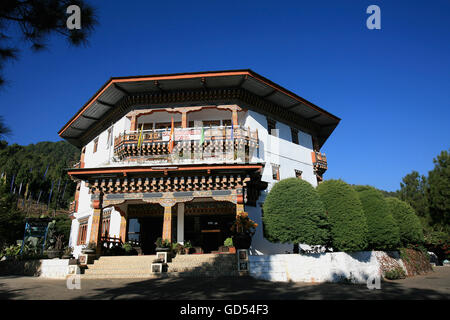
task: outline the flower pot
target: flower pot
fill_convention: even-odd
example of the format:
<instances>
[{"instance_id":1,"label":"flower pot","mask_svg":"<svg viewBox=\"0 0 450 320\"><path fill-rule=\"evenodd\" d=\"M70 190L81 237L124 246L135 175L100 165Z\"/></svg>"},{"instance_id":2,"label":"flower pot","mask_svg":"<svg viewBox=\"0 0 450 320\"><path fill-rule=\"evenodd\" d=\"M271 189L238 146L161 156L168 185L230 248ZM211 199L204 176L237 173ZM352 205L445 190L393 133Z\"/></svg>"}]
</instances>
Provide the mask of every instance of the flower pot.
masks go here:
<instances>
[{"instance_id":1,"label":"flower pot","mask_svg":"<svg viewBox=\"0 0 450 320\"><path fill-rule=\"evenodd\" d=\"M235 249L249 249L251 245L252 238L251 235L244 233L239 233L233 236L232 235L233 243Z\"/></svg>"},{"instance_id":2,"label":"flower pot","mask_svg":"<svg viewBox=\"0 0 450 320\"><path fill-rule=\"evenodd\" d=\"M157 252L166 252L170 251L170 248L162 247L156 247L155 250Z\"/></svg>"},{"instance_id":3,"label":"flower pot","mask_svg":"<svg viewBox=\"0 0 450 320\"><path fill-rule=\"evenodd\" d=\"M233 247L228 247L229 250L227 251L230 253L236 253L236 249L233 245Z\"/></svg>"},{"instance_id":4,"label":"flower pot","mask_svg":"<svg viewBox=\"0 0 450 320\"><path fill-rule=\"evenodd\" d=\"M189 254L190 250L190 248L184 248L184 250L185 254Z\"/></svg>"}]
</instances>

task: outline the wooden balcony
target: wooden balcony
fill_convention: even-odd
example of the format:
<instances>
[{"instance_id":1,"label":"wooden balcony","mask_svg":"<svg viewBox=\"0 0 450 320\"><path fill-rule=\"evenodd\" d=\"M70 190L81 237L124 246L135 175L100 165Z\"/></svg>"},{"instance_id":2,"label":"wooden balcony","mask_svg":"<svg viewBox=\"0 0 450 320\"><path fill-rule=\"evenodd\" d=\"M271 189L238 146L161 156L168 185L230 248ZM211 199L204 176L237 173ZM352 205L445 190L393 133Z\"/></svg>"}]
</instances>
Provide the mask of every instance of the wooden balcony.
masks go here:
<instances>
[{"instance_id":1,"label":"wooden balcony","mask_svg":"<svg viewBox=\"0 0 450 320\"><path fill-rule=\"evenodd\" d=\"M225 160L235 162L247 162L252 155L254 150L258 147L258 135L257 131L252 131L248 128L238 127L209 127L203 128L203 135L202 128L178 128L174 129L174 143L172 152L169 152L169 148L171 129L166 129L144 130L142 134L143 138L142 144L138 148L139 131L135 131L121 134L114 140L114 155L120 161L131 161L179 163L196 163L204 161Z\"/></svg>"},{"instance_id":2,"label":"wooden balcony","mask_svg":"<svg viewBox=\"0 0 450 320\"><path fill-rule=\"evenodd\" d=\"M322 176L323 174L327 169L327 159L325 154L317 151L315 151L311 153L312 155L312 159L313 165L315 172Z\"/></svg>"}]
</instances>

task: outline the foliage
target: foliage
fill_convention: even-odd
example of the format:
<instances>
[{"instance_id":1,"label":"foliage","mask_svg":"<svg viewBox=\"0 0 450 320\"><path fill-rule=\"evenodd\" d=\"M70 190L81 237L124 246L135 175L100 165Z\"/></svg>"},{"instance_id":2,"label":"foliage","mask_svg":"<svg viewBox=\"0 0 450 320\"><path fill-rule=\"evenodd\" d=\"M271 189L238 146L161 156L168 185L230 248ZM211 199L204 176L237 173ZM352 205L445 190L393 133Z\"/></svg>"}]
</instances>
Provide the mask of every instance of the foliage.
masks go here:
<instances>
[{"instance_id":1,"label":"foliage","mask_svg":"<svg viewBox=\"0 0 450 320\"><path fill-rule=\"evenodd\" d=\"M171 248L171 244L169 240L165 239L164 240L160 237L158 237L155 243L156 246L160 248Z\"/></svg>"},{"instance_id":2,"label":"foliage","mask_svg":"<svg viewBox=\"0 0 450 320\"><path fill-rule=\"evenodd\" d=\"M1 255L1 256L5 256L9 258L13 258L19 256L21 249L21 245L17 245L11 245L8 247L6 247L2 250Z\"/></svg>"},{"instance_id":3,"label":"foliage","mask_svg":"<svg viewBox=\"0 0 450 320\"><path fill-rule=\"evenodd\" d=\"M358 251L363 250L368 246L367 237L368 229L366 219L361 202L356 191L348 184L341 180L327 180L320 184L317 189L318 192L327 212L328 220L330 224L331 244L334 249L340 251Z\"/></svg>"},{"instance_id":4,"label":"foliage","mask_svg":"<svg viewBox=\"0 0 450 320\"><path fill-rule=\"evenodd\" d=\"M423 252L417 250L406 248L400 248L400 256L407 270L409 276L419 275L425 273L432 271L432 267L430 263L429 256Z\"/></svg>"},{"instance_id":5,"label":"foliage","mask_svg":"<svg viewBox=\"0 0 450 320\"><path fill-rule=\"evenodd\" d=\"M85 249L94 250L96 250L97 246L98 245L94 242L89 242L88 244L84 246Z\"/></svg>"},{"instance_id":6,"label":"foliage","mask_svg":"<svg viewBox=\"0 0 450 320\"><path fill-rule=\"evenodd\" d=\"M400 199L408 203L414 209L418 216L422 218L425 222L428 217L429 213L427 194L427 179L424 175L420 176L417 171L412 171L411 173L406 175L402 180L400 184L400 190L398 191Z\"/></svg>"},{"instance_id":7,"label":"foliage","mask_svg":"<svg viewBox=\"0 0 450 320\"><path fill-rule=\"evenodd\" d=\"M24 213L17 209L17 197L9 192L9 186L4 181L0 181L0 248L14 243L18 239L22 239L23 237L25 225L25 217Z\"/></svg>"},{"instance_id":8,"label":"foliage","mask_svg":"<svg viewBox=\"0 0 450 320\"><path fill-rule=\"evenodd\" d=\"M186 248L190 248L189 249L193 247L191 241L185 241L184 243L184 247Z\"/></svg>"},{"instance_id":9,"label":"foliage","mask_svg":"<svg viewBox=\"0 0 450 320\"><path fill-rule=\"evenodd\" d=\"M248 217L248 213L246 212L242 212L237 216L235 221L230 229L233 233L242 233L247 234L251 236L253 236L255 232L255 230L258 224L257 224L252 220Z\"/></svg>"},{"instance_id":10,"label":"foliage","mask_svg":"<svg viewBox=\"0 0 450 320\"><path fill-rule=\"evenodd\" d=\"M233 241L231 237L227 237L229 238L226 238L224 242L224 246L229 247L233 247Z\"/></svg>"},{"instance_id":11,"label":"foliage","mask_svg":"<svg viewBox=\"0 0 450 320\"><path fill-rule=\"evenodd\" d=\"M294 178L289 178L277 182L272 188L266 198L263 207L263 219L265 232L265 236L270 242L293 243L302 243L312 245L326 245L329 239L328 224L324 206L321 201L317 192L312 185L302 179Z\"/></svg>"},{"instance_id":12,"label":"foliage","mask_svg":"<svg viewBox=\"0 0 450 320\"><path fill-rule=\"evenodd\" d=\"M87 44L87 39L90 34L97 23L94 8L82 0L35 0L31 1L4 1L0 7L0 70L4 67L3 61L17 59L20 50L15 46L16 41L11 40L14 36L30 44L33 51L37 51L46 48L47 39L56 34L61 35L67 39L70 44L77 46ZM78 5L81 12L81 29L77 29L69 30L66 23L69 16L66 11L70 5ZM4 83L4 79L0 76L0 85Z\"/></svg>"},{"instance_id":13,"label":"foliage","mask_svg":"<svg viewBox=\"0 0 450 320\"><path fill-rule=\"evenodd\" d=\"M122 246L123 250L128 253L132 251L133 249L132 245L129 243L123 243Z\"/></svg>"},{"instance_id":14,"label":"foliage","mask_svg":"<svg viewBox=\"0 0 450 320\"><path fill-rule=\"evenodd\" d=\"M399 199L395 198L386 198L386 202L391 214L396 221L399 229L400 240L404 247L410 244L420 244L424 242L422 226L418 217L415 213L413 208L407 203Z\"/></svg>"},{"instance_id":15,"label":"foliage","mask_svg":"<svg viewBox=\"0 0 450 320\"><path fill-rule=\"evenodd\" d=\"M5 139L11 132L10 128L5 124L4 119L1 115L0 117L0 139ZM4 149L2 148L0 148L0 149Z\"/></svg>"},{"instance_id":16,"label":"foliage","mask_svg":"<svg viewBox=\"0 0 450 320\"><path fill-rule=\"evenodd\" d=\"M355 190L357 191L362 204L367 221L368 229L368 238L369 248L373 250L386 250L395 249L400 243L399 229L393 217L390 212L387 204L381 192L370 186L354 186Z\"/></svg>"},{"instance_id":17,"label":"foliage","mask_svg":"<svg viewBox=\"0 0 450 320\"><path fill-rule=\"evenodd\" d=\"M50 208L68 208L73 198L75 192L76 186L75 182L70 179L65 170L70 164L79 160L80 152L77 148L64 141L57 142L40 142L36 144L31 144L27 146L21 146L16 144L10 145L0 151L0 171L6 174L7 178L6 185L10 187L13 177L17 193L21 182L22 184L20 197L24 197L27 191L27 199L31 199L38 200L42 203L47 203L49 198L52 185L53 184L52 196L50 204Z\"/></svg>"},{"instance_id":18,"label":"foliage","mask_svg":"<svg viewBox=\"0 0 450 320\"><path fill-rule=\"evenodd\" d=\"M436 254L436 255L441 262L446 259L449 260L450 258L450 236L447 232L439 231L426 232L424 236L425 242L425 247L430 251Z\"/></svg>"},{"instance_id":19,"label":"foliage","mask_svg":"<svg viewBox=\"0 0 450 320\"><path fill-rule=\"evenodd\" d=\"M391 280L403 279L407 277L406 276L404 269L400 267L396 267L392 269L385 272L384 275L385 278Z\"/></svg>"},{"instance_id":20,"label":"foliage","mask_svg":"<svg viewBox=\"0 0 450 320\"><path fill-rule=\"evenodd\" d=\"M435 165L434 169L429 172L428 179L429 189L428 196L430 215L431 221L433 225L439 225L444 226L449 233L448 225L450 221L450 153L446 151L442 151L433 161Z\"/></svg>"}]
</instances>

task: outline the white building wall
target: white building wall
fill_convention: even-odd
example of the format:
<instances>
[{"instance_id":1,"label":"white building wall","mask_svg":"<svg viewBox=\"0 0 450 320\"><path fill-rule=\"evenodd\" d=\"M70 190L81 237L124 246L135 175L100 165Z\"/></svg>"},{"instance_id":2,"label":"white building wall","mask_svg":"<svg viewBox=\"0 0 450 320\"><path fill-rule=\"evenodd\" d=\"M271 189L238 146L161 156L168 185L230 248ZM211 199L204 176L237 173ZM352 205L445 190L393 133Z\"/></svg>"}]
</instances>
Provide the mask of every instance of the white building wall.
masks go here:
<instances>
[{"instance_id":1,"label":"white building wall","mask_svg":"<svg viewBox=\"0 0 450 320\"><path fill-rule=\"evenodd\" d=\"M267 190L261 194L256 207L246 205L245 209L249 214L250 218L259 225L253 238L251 253L257 255L292 252L293 244L277 244L271 243L263 237L261 210L261 206L268 192L275 182L272 177L272 163L279 166L280 179L295 177L295 170L302 170L302 178L316 187L317 181L313 171L311 153L313 149L311 136L299 130L299 144L292 143L290 126L279 122L276 123L276 127L279 131L277 137L270 135L267 130L267 117L261 114L253 111L238 112L238 121L241 126L248 127L252 130L258 130L259 150L255 150L251 162L261 162L265 163L262 176L262 180L269 183ZM112 165L111 160L114 154L113 146L107 146L108 134L107 129L98 136L99 140L96 154L93 151L95 138L86 145L85 158L85 168L99 167ZM76 257L81 251L81 246L76 245L78 234L78 220L90 216L86 243L89 241L93 209L91 205L91 196L83 181L80 188L78 211L74 215L76 219L72 222L71 241ZM194 112L188 116L188 121L203 120L231 119L231 112L220 110L205 110L205 112ZM130 121L125 115L113 125L113 139L130 128ZM114 210L111 214L110 229L110 236L120 236L120 213ZM164 122L161 113L156 112L158 122ZM142 119L146 122L153 116L149 115Z\"/></svg>"}]
</instances>

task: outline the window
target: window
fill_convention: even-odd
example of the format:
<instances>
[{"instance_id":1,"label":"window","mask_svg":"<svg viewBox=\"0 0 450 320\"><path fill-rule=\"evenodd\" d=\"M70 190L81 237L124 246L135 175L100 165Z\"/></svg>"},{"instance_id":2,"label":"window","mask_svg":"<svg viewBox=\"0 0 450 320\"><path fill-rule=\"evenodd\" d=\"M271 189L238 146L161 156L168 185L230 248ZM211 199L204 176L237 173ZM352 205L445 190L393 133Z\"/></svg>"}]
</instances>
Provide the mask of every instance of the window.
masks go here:
<instances>
[{"instance_id":1,"label":"window","mask_svg":"<svg viewBox=\"0 0 450 320\"><path fill-rule=\"evenodd\" d=\"M94 141L94 146L93 153L96 153L97 151L98 146L98 142L99 138L96 138Z\"/></svg>"},{"instance_id":2,"label":"window","mask_svg":"<svg viewBox=\"0 0 450 320\"><path fill-rule=\"evenodd\" d=\"M279 165L272 164L272 176L273 180L280 180L279 167Z\"/></svg>"},{"instance_id":3,"label":"window","mask_svg":"<svg viewBox=\"0 0 450 320\"><path fill-rule=\"evenodd\" d=\"M292 142L296 144L299 144L298 133L298 129L295 128L291 128Z\"/></svg>"},{"instance_id":4,"label":"window","mask_svg":"<svg viewBox=\"0 0 450 320\"><path fill-rule=\"evenodd\" d=\"M300 170L295 169L295 176L296 178L300 178L301 180L302 176L302 171Z\"/></svg>"},{"instance_id":5,"label":"window","mask_svg":"<svg viewBox=\"0 0 450 320\"><path fill-rule=\"evenodd\" d=\"M267 117L268 129L269 134L276 136L277 136L275 129L276 129L276 121L268 118Z\"/></svg>"},{"instance_id":6,"label":"window","mask_svg":"<svg viewBox=\"0 0 450 320\"><path fill-rule=\"evenodd\" d=\"M88 224L86 219L86 221L80 222L78 233L77 245L82 245L86 243L87 229Z\"/></svg>"},{"instance_id":7,"label":"window","mask_svg":"<svg viewBox=\"0 0 450 320\"><path fill-rule=\"evenodd\" d=\"M107 149L111 148L109 147L112 146L113 143L112 142L113 138L112 140L112 133L113 127L112 127L108 129L108 136L107 140L106 149Z\"/></svg>"},{"instance_id":8,"label":"window","mask_svg":"<svg viewBox=\"0 0 450 320\"><path fill-rule=\"evenodd\" d=\"M171 122L168 122L164 123L156 123L155 125L155 129L166 129L170 130L171 128ZM174 128L180 128L182 127L181 122L174 122ZM145 124L144 127L145 129Z\"/></svg>"},{"instance_id":9,"label":"window","mask_svg":"<svg viewBox=\"0 0 450 320\"><path fill-rule=\"evenodd\" d=\"M109 236L110 222L110 216L109 216L102 218L102 237L107 237Z\"/></svg>"},{"instance_id":10,"label":"window","mask_svg":"<svg viewBox=\"0 0 450 320\"><path fill-rule=\"evenodd\" d=\"M231 120L222 120L222 126L231 126L232 122Z\"/></svg>"}]
</instances>

